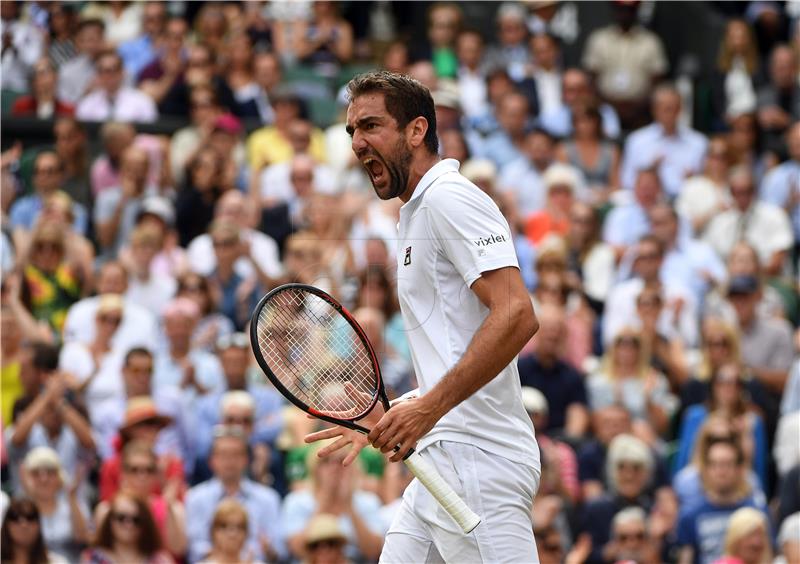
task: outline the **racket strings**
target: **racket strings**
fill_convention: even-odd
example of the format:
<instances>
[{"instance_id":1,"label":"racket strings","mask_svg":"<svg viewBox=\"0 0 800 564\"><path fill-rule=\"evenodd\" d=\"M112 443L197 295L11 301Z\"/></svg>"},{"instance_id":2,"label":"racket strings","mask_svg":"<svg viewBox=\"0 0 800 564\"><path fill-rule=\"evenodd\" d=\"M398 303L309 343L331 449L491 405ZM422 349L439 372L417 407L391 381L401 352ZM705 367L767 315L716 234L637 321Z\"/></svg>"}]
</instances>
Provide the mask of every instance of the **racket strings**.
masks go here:
<instances>
[{"instance_id":1,"label":"racket strings","mask_svg":"<svg viewBox=\"0 0 800 564\"><path fill-rule=\"evenodd\" d=\"M277 294L265 304L259 315L257 331L260 351L275 376L288 391L314 410L336 418L354 418L364 413L372 406L378 384L370 353L350 324L325 300L299 289L289 289Z\"/></svg>"}]
</instances>

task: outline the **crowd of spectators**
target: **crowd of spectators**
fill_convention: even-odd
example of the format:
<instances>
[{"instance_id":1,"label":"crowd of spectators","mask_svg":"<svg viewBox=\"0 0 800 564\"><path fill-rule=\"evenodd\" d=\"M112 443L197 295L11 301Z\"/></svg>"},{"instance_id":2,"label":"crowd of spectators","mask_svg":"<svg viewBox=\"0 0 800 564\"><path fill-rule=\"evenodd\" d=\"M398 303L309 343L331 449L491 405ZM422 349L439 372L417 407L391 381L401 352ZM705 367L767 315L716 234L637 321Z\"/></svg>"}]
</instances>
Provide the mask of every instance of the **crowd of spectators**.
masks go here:
<instances>
[{"instance_id":1,"label":"crowd of spectators","mask_svg":"<svg viewBox=\"0 0 800 564\"><path fill-rule=\"evenodd\" d=\"M462 173L493 198L507 219L541 328L518 359L524 404L535 424L544 470L531 517L542 562L799 563L800 553L800 14L792 2L712 3L707 12L725 25L704 98L684 81L661 37L645 25L653 3L609 2L611 20L587 33L579 58L567 66L566 44L574 45L577 16L588 7L572 2L445 3L225 2L1 2L3 120L37 120L52 132L45 146L3 133L2 204L2 562L375 562L409 473L367 448L354 466L341 467L341 457L319 458L302 437L319 426L281 398L256 367L247 336L249 315L262 293L289 280L314 284L336 295L352 310L376 348L391 396L417 387L394 284L402 273L395 228L402 201L379 201L351 150L344 124L344 83L360 67L407 73L430 88L436 108L441 157L459 159ZM424 10L424 40L409 42L400 15ZM488 32L473 19L478 7L495 18Z\"/></svg>"}]
</instances>

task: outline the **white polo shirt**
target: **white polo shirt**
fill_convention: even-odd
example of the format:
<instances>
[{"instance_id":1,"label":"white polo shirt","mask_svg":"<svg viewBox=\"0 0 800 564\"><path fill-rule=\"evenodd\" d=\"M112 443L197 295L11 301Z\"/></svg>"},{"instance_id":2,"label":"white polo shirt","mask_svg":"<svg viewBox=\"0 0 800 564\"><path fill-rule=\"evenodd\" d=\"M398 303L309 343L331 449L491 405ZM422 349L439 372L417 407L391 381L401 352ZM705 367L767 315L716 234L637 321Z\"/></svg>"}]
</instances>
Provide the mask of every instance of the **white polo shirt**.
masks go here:
<instances>
[{"instance_id":1,"label":"white polo shirt","mask_svg":"<svg viewBox=\"0 0 800 564\"><path fill-rule=\"evenodd\" d=\"M473 337L490 311L469 288L483 272L509 266L519 268L508 224L491 198L460 174L458 160L446 159L436 164L423 176L410 199L400 210L397 271L399 300L421 394L427 393L461 359ZM468 443L513 461L539 468L539 453L531 422L522 404L520 382L515 359L484 387L446 414L418 444L418 450L438 440Z\"/></svg>"}]
</instances>

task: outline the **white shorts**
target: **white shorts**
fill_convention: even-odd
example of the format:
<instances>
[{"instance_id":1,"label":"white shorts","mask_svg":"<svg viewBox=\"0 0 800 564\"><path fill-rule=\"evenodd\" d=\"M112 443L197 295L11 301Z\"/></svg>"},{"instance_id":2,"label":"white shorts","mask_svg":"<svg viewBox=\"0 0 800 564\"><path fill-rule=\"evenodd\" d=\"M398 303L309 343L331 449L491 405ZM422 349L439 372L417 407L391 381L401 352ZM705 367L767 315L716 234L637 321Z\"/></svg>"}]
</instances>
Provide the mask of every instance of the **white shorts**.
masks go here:
<instances>
[{"instance_id":1,"label":"white shorts","mask_svg":"<svg viewBox=\"0 0 800 564\"><path fill-rule=\"evenodd\" d=\"M465 534L418 480L413 480L404 493L402 502L387 533L380 562L386 564L434 563L445 562L461 564L505 562L539 562L532 527L531 514L533 499L538 488L541 474L540 468L532 468L486 452L469 444L441 441L429 446L419 453L433 465L473 511L482 517L482 521L471 533Z\"/></svg>"}]
</instances>

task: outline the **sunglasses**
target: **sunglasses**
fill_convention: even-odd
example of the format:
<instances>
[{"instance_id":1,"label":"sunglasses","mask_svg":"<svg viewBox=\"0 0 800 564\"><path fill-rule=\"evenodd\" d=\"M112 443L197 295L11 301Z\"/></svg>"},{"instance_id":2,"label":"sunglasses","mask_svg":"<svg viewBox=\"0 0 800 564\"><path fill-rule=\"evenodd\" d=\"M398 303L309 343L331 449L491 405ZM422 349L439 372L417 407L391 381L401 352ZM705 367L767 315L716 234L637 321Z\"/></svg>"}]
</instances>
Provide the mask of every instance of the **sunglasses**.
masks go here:
<instances>
[{"instance_id":1,"label":"sunglasses","mask_svg":"<svg viewBox=\"0 0 800 564\"><path fill-rule=\"evenodd\" d=\"M221 530L227 532L243 532L247 531L247 527L244 523L240 522L220 522L215 525L214 529Z\"/></svg>"},{"instance_id":2,"label":"sunglasses","mask_svg":"<svg viewBox=\"0 0 800 564\"><path fill-rule=\"evenodd\" d=\"M638 347L640 343L638 339L634 337L621 337L616 340L615 343L617 346L624 345L633 346Z\"/></svg>"},{"instance_id":3,"label":"sunglasses","mask_svg":"<svg viewBox=\"0 0 800 564\"><path fill-rule=\"evenodd\" d=\"M311 543L307 545L310 550L315 550L320 548L335 549L341 547L344 543L343 541L336 539L332 539L328 540L322 540Z\"/></svg>"},{"instance_id":4,"label":"sunglasses","mask_svg":"<svg viewBox=\"0 0 800 564\"><path fill-rule=\"evenodd\" d=\"M253 424L253 417L242 417L226 416L222 419L225 425L233 425L248 426Z\"/></svg>"},{"instance_id":5,"label":"sunglasses","mask_svg":"<svg viewBox=\"0 0 800 564\"><path fill-rule=\"evenodd\" d=\"M44 467L42 468L35 468L30 471L31 475L35 476L45 476L49 477L54 476L58 474L58 470L55 468Z\"/></svg>"},{"instance_id":6,"label":"sunglasses","mask_svg":"<svg viewBox=\"0 0 800 564\"><path fill-rule=\"evenodd\" d=\"M112 519L116 522L120 524L129 524L137 526L140 525L141 520L139 516L137 515L119 512L112 512Z\"/></svg>"},{"instance_id":7,"label":"sunglasses","mask_svg":"<svg viewBox=\"0 0 800 564\"><path fill-rule=\"evenodd\" d=\"M102 315L97 318L101 323L108 324L116 326L121 323L121 317L113 316Z\"/></svg>"},{"instance_id":8,"label":"sunglasses","mask_svg":"<svg viewBox=\"0 0 800 564\"><path fill-rule=\"evenodd\" d=\"M34 523L38 524L39 520L38 515L31 513L19 513L11 511L8 511L6 515L6 519L11 522L18 523L24 521L28 523L34 524Z\"/></svg>"},{"instance_id":9,"label":"sunglasses","mask_svg":"<svg viewBox=\"0 0 800 564\"><path fill-rule=\"evenodd\" d=\"M213 240L213 247L232 247L239 243L237 239L225 239L223 240Z\"/></svg>"},{"instance_id":10,"label":"sunglasses","mask_svg":"<svg viewBox=\"0 0 800 564\"><path fill-rule=\"evenodd\" d=\"M124 470L128 473L139 475L152 475L156 473L157 469L155 465L147 466L125 465Z\"/></svg>"},{"instance_id":11,"label":"sunglasses","mask_svg":"<svg viewBox=\"0 0 800 564\"><path fill-rule=\"evenodd\" d=\"M712 347L729 347L730 345L729 341L726 339L713 339L707 341L707 346Z\"/></svg>"},{"instance_id":12,"label":"sunglasses","mask_svg":"<svg viewBox=\"0 0 800 564\"><path fill-rule=\"evenodd\" d=\"M644 469L644 465L640 463L628 462L621 462L617 464L617 470L623 470L627 469L635 471L640 471Z\"/></svg>"},{"instance_id":13,"label":"sunglasses","mask_svg":"<svg viewBox=\"0 0 800 564\"><path fill-rule=\"evenodd\" d=\"M34 251L41 252L47 251L52 252L60 252L63 250L63 246L59 243L53 242L38 242L33 245Z\"/></svg>"},{"instance_id":14,"label":"sunglasses","mask_svg":"<svg viewBox=\"0 0 800 564\"><path fill-rule=\"evenodd\" d=\"M637 541L642 542L645 538L645 533L642 531L634 533L628 534L621 534L617 535L617 539L621 542L633 541Z\"/></svg>"}]
</instances>

